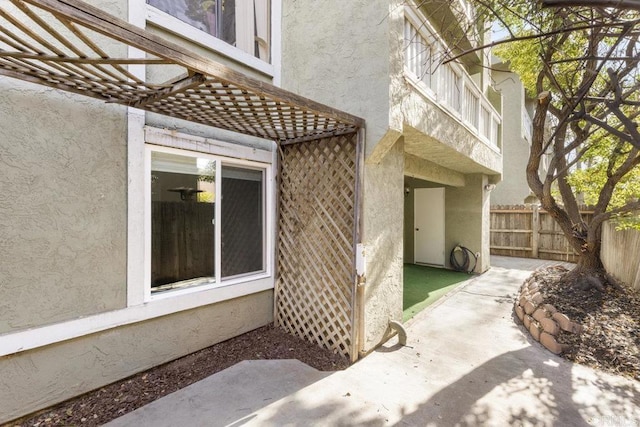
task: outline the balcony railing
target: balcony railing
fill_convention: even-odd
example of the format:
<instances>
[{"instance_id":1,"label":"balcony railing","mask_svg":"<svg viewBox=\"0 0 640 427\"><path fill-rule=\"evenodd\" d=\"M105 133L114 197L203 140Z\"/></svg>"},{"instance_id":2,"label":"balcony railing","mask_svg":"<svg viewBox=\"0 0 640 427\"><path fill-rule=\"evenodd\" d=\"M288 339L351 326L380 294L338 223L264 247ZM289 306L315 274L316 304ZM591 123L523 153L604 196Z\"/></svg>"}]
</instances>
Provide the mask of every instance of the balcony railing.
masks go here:
<instances>
[{"instance_id":1,"label":"balcony railing","mask_svg":"<svg viewBox=\"0 0 640 427\"><path fill-rule=\"evenodd\" d=\"M453 116L460 120L477 136L482 140L495 147L499 147L501 117L464 69L457 64L449 63L436 66L435 57L442 47L436 37L428 33L423 24L420 31L409 19L405 19L405 73L413 83L437 103L445 108Z\"/></svg>"}]
</instances>

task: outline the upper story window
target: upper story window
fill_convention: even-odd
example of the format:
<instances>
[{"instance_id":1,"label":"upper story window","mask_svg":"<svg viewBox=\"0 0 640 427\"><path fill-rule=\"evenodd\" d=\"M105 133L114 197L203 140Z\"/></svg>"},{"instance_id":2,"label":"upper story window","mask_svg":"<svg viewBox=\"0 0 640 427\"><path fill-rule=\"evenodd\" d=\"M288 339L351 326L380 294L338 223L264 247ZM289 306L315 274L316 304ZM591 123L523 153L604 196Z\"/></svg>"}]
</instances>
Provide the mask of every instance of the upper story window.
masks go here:
<instances>
[{"instance_id":1,"label":"upper story window","mask_svg":"<svg viewBox=\"0 0 640 427\"><path fill-rule=\"evenodd\" d=\"M270 49L271 39L270 22L271 0L146 0L148 4L202 32L217 38L249 54L266 62L270 62Z\"/></svg>"}]
</instances>

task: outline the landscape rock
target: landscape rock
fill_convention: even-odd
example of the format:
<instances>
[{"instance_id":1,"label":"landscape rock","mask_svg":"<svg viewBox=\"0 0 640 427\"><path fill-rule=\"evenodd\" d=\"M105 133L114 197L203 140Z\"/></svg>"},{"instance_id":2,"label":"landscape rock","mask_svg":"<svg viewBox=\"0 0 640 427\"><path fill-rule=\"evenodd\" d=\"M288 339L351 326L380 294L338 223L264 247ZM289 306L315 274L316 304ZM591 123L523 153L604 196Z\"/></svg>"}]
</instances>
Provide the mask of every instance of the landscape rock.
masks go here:
<instances>
[{"instance_id":1,"label":"landscape rock","mask_svg":"<svg viewBox=\"0 0 640 427\"><path fill-rule=\"evenodd\" d=\"M560 354L563 350L563 346L557 342L556 338L552 335L546 332L542 332L540 335L540 343L546 348L550 351L555 354Z\"/></svg>"},{"instance_id":2,"label":"landscape rock","mask_svg":"<svg viewBox=\"0 0 640 427\"><path fill-rule=\"evenodd\" d=\"M543 303L544 299L540 292L536 292L536 293L532 295L531 300L532 301L534 305L539 305Z\"/></svg>"},{"instance_id":3,"label":"landscape rock","mask_svg":"<svg viewBox=\"0 0 640 427\"><path fill-rule=\"evenodd\" d=\"M530 315L535 311L536 307L531 301L526 301L526 302L523 307L524 310L526 314Z\"/></svg>"},{"instance_id":4,"label":"landscape rock","mask_svg":"<svg viewBox=\"0 0 640 427\"><path fill-rule=\"evenodd\" d=\"M532 315L532 316L536 321L541 322L543 318L544 319L549 317L547 313L544 309L539 307L540 308L536 309Z\"/></svg>"},{"instance_id":5,"label":"landscape rock","mask_svg":"<svg viewBox=\"0 0 640 427\"><path fill-rule=\"evenodd\" d=\"M546 318L541 320L540 323L544 331L545 332L555 336L560 332L560 328L556 322L552 319L550 318Z\"/></svg>"},{"instance_id":6,"label":"landscape rock","mask_svg":"<svg viewBox=\"0 0 640 427\"><path fill-rule=\"evenodd\" d=\"M572 323L568 317L564 314L559 312L555 312L552 317L558 324L561 329L565 331L570 332L572 331Z\"/></svg>"},{"instance_id":7,"label":"landscape rock","mask_svg":"<svg viewBox=\"0 0 640 427\"><path fill-rule=\"evenodd\" d=\"M541 340L540 339L541 332L542 332L540 327L538 323L536 322L531 322L530 324L529 331L532 337L537 341Z\"/></svg>"},{"instance_id":8,"label":"landscape rock","mask_svg":"<svg viewBox=\"0 0 640 427\"><path fill-rule=\"evenodd\" d=\"M526 314L525 314L523 319L523 323L526 329L529 329L531 322L532 324L533 319L530 315Z\"/></svg>"}]
</instances>

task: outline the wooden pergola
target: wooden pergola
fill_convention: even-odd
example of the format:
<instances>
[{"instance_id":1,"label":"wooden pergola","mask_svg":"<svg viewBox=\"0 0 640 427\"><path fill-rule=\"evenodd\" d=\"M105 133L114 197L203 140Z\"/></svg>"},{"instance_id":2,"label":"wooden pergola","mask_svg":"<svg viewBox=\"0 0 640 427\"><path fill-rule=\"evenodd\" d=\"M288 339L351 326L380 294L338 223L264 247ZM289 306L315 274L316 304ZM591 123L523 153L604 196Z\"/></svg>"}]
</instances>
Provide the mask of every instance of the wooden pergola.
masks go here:
<instances>
[{"instance_id":1,"label":"wooden pergola","mask_svg":"<svg viewBox=\"0 0 640 427\"><path fill-rule=\"evenodd\" d=\"M80 1L74 0L3 0L0 9L0 74L103 100L237 132L274 140L291 142L354 132L364 124L363 120L245 75L197 54ZM139 64L168 67L182 67L183 73L171 81L159 82L146 81L128 70L127 66ZM142 58L115 57L108 52L114 50L126 53L128 47L134 47L146 53Z\"/></svg>"},{"instance_id":2,"label":"wooden pergola","mask_svg":"<svg viewBox=\"0 0 640 427\"><path fill-rule=\"evenodd\" d=\"M0 4L0 75L6 76L118 104L214 127L277 141L280 153L278 216L278 248L275 298L276 322L291 332L355 359L358 351L357 288L355 268L355 247L360 238L360 192L362 176L362 119L245 75L78 0L2 0ZM176 76L166 81L151 81L150 76ZM144 64L146 72L136 72L135 67Z\"/></svg>"}]
</instances>

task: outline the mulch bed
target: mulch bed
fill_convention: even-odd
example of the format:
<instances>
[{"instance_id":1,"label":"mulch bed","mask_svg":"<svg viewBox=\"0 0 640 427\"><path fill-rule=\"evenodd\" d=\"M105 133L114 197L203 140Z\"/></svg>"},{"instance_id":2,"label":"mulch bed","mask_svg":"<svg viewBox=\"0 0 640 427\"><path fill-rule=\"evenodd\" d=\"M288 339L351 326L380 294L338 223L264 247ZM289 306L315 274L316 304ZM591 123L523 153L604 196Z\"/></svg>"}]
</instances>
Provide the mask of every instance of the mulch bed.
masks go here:
<instances>
[{"instance_id":1,"label":"mulch bed","mask_svg":"<svg viewBox=\"0 0 640 427\"><path fill-rule=\"evenodd\" d=\"M67 426L71 425L92 426L100 425L244 360L267 359L297 359L317 369L325 371L342 370L349 366L348 360L327 350L291 335L271 324L120 381L55 406L27 419L8 424L12 426ZM571 320L584 326L584 332L579 335L563 332L558 335L558 342L571 345L571 349L561 355L571 361L640 381L640 293L631 293L608 286L604 294L594 289L583 291L564 285L562 277L567 270L559 266L534 272L545 300L567 315Z\"/></svg>"},{"instance_id":2,"label":"mulch bed","mask_svg":"<svg viewBox=\"0 0 640 427\"><path fill-rule=\"evenodd\" d=\"M584 331L579 335L562 331L558 337L558 343L571 345L571 349L560 355L571 361L615 374L640 380L640 293L627 291L609 285L605 287L605 292L600 292L594 288L584 291L572 286L566 286L562 277L567 270L559 265L534 273L536 280L540 285L540 291L545 301L566 315L573 321L584 326Z\"/></svg>"},{"instance_id":3,"label":"mulch bed","mask_svg":"<svg viewBox=\"0 0 640 427\"><path fill-rule=\"evenodd\" d=\"M272 325L268 325L165 364L57 405L28 418L7 425L14 426L68 426L72 425L95 426L103 424L136 409L161 397L178 390L244 360L269 359L297 359L319 370L326 371L342 370L349 366L349 362L346 358L296 337Z\"/></svg>"}]
</instances>

